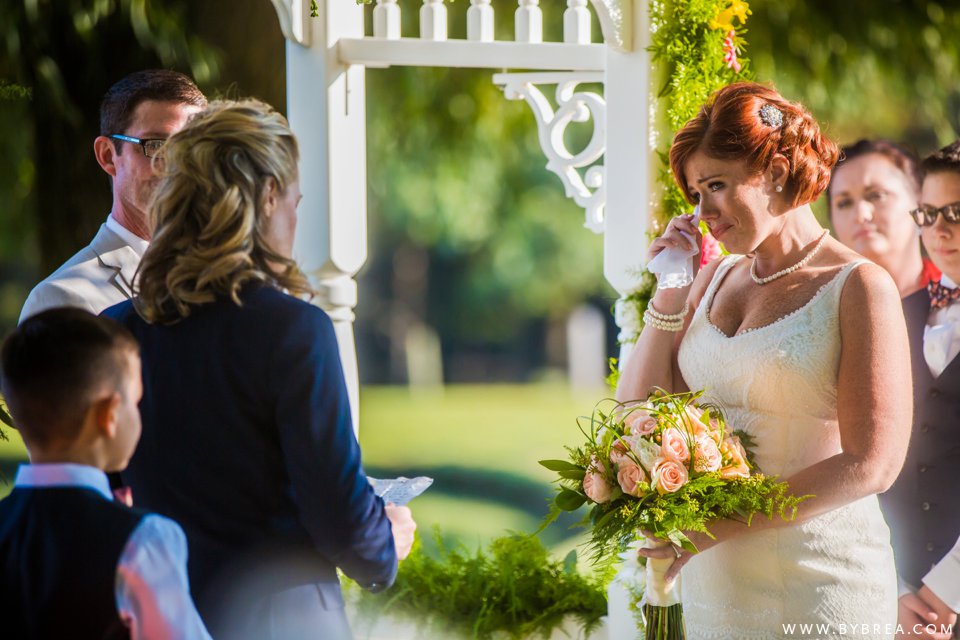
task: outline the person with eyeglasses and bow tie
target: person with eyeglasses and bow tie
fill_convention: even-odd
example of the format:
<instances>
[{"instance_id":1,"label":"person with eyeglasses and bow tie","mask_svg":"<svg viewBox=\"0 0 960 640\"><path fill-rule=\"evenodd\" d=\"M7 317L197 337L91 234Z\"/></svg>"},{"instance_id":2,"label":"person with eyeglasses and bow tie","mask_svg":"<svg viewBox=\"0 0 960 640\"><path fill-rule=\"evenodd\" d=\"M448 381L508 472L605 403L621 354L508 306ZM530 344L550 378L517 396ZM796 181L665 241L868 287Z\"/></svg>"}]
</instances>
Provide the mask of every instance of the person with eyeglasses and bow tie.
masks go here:
<instances>
[{"instance_id":1,"label":"person with eyeglasses and bow tie","mask_svg":"<svg viewBox=\"0 0 960 640\"><path fill-rule=\"evenodd\" d=\"M906 632L929 638L955 638L956 628L945 630L943 625L954 625L960 602L960 544L954 545L960 532L960 492L956 491L960 469L960 286L960 140L926 157L921 164L923 179L919 206L909 213L919 229L928 256L942 273L940 278L902 300L910 339L913 364L914 418L911 442L901 476L881 500L890 525L901 588L899 624ZM928 625L933 623L938 631L932 632Z\"/></svg>"},{"instance_id":2,"label":"person with eyeglasses and bow tie","mask_svg":"<svg viewBox=\"0 0 960 640\"><path fill-rule=\"evenodd\" d=\"M19 322L46 309L65 306L82 308L94 314L133 296L133 279L150 239L148 205L158 180L154 164L166 139L181 129L190 116L207 105L206 98L189 77L175 71L154 69L135 72L121 79L106 92L100 108L100 135L94 141L93 149L97 161L111 182L113 200L110 214L91 242L30 291L21 311Z\"/></svg>"}]
</instances>

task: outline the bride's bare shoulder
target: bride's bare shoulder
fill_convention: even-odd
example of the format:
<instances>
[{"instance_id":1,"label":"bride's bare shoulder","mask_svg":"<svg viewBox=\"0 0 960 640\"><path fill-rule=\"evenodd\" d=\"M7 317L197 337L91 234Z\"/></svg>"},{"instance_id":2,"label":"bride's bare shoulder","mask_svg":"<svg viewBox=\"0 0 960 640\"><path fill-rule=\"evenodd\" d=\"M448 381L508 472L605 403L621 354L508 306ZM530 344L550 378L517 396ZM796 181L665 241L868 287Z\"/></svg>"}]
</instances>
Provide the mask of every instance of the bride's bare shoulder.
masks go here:
<instances>
[{"instance_id":1,"label":"bride's bare shoulder","mask_svg":"<svg viewBox=\"0 0 960 640\"><path fill-rule=\"evenodd\" d=\"M852 268L850 273L843 285L841 300L841 315L858 315L861 319L877 313L896 312L902 314L899 292L894 281L888 272L881 267L855 254L856 258L864 261Z\"/></svg>"}]
</instances>

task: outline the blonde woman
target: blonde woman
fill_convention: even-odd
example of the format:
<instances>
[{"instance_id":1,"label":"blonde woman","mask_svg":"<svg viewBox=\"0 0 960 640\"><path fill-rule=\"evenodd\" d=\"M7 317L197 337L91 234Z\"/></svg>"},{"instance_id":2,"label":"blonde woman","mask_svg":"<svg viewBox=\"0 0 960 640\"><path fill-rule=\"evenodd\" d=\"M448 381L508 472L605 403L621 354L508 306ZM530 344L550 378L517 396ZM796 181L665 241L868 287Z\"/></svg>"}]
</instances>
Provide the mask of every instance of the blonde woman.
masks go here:
<instances>
[{"instance_id":1,"label":"blonde woman","mask_svg":"<svg viewBox=\"0 0 960 640\"><path fill-rule=\"evenodd\" d=\"M215 102L196 116L164 147L161 179L151 211L153 239L140 268L138 297L104 312L128 327L140 343L144 370L143 437L124 477L137 503L180 521L188 535L190 578L200 610L215 637L350 638L335 568L373 591L387 587L395 576L398 559L408 554L415 526L406 507L385 506L372 492L362 469L332 324L324 312L299 298L311 293L308 282L291 257L299 192L297 143L284 118L265 103L247 100Z\"/></svg>"}]
</instances>

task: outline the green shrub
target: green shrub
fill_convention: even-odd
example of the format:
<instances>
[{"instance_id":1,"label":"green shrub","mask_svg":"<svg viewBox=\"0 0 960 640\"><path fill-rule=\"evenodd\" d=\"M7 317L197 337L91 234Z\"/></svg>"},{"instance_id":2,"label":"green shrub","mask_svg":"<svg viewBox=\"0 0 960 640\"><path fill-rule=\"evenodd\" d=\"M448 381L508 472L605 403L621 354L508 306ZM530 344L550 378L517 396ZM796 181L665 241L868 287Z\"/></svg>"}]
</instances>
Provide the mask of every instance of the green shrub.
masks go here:
<instances>
[{"instance_id":1,"label":"green shrub","mask_svg":"<svg viewBox=\"0 0 960 640\"><path fill-rule=\"evenodd\" d=\"M414 621L420 629L447 638L452 636L472 639L546 637L569 616L575 618L588 633L607 612L606 585L611 575L584 576L577 572L575 550L562 561L552 558L537 537L530 535L513 535L495 539L485 548L471 554L461 545L451 549L445 546L436 529L434 535L439 552L438 558L425 554L418 542L407 559L401 562L395 585L384 594L372 595L354 586L347 590L356 601L360 621L357 625L358 636L362 634L364 622L373 624L382 614Z\"/></svg>"}]
</instances>

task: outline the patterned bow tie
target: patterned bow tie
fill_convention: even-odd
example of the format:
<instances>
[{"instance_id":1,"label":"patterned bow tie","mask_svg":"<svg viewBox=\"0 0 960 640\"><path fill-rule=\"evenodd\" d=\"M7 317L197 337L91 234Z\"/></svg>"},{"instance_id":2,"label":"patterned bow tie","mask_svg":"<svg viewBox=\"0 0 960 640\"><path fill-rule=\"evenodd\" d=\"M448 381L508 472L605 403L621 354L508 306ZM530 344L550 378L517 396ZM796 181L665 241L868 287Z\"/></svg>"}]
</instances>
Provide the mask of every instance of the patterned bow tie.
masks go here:
<instances>
[{"instance_id":1,"label":"patterned bow tie","mask_svg":"<svg viewBox=\"0 0 960 640\"><path fill-rule=\"evenodd\" d=\"M954 288L947 287L943 285L938 281L930 281L928 284L928 291L931 303L931 308L936 309L940 309L944 308L954 301L960 299L960 287Z\"/></svg>"}]
</instances>

